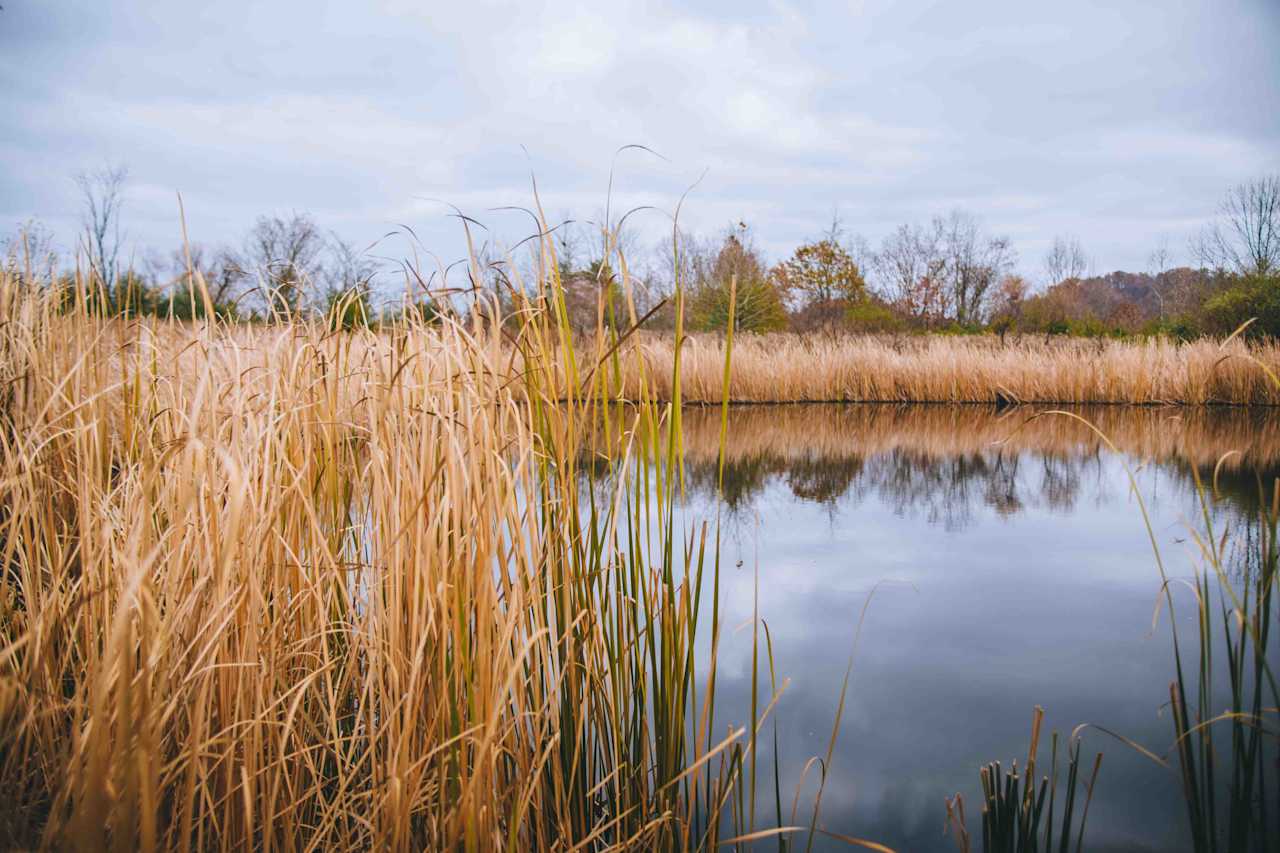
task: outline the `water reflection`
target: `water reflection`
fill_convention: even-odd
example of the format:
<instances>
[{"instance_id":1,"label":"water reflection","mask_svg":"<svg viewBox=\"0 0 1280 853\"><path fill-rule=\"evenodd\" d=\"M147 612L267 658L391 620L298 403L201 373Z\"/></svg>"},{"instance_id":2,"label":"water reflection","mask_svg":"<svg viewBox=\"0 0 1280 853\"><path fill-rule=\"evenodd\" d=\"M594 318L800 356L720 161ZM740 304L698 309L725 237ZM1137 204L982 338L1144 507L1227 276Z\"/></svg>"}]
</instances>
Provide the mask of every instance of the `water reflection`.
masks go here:
<instances>
[{"instance_id":1,"label":"water reflection","mask_svg":"<svg viewBox=\"0 0 1280 853\"><path fill-rule=\"evenodd\" d=\"M1208 483L1217 469L1217 489L1228 502L1244 512L1256 511L1260 486L1280 475L1280 430L1270 412L1253 409L1073 408L1068 415L1049 410L1001 410L974 406L803 405L734 409L727 440L722 502L731 513L746 511L772 481L782 481L797 500L827 505L877 498L900 515L911 515L954 531L963 528L981 505L1006 518L1036 506L1069 514L1083 495L1096 503L1112 499L1110 479L1103 475L1103 461L1111 443L1136 467L1153 466L1175 477L1191 479L1193 468ZM721 414L715 408L688 409L683 418L688 483L705 497L716 494Z\"/></svg>"},{"instance_id":2,"label":"water reflection","mask_svg":"<svg viewBox=\"0 0 1280 853\"><path fill-rule=\"evenodd\" d=\"M1152 630L1152 612L1160 587L1145 529L1129 486L1127 465L1152 513L1154 532L1174 575L1187 572L1186 522L1195 517L1194 476L1217 477L1223 499L1216 511L1237 527L1238 559L1244 561L1260 486L1280 473L1280 428L1269 411L1229 410L1100 409L1075 411L1097 425L1117 449L1082 423L1067 416L949 406L791 406L735 409L729 423L722 497L716 494L720 427L718 410L687 410L684 416L688 500L682 520L687 530L718 513L724 526L723 564L731 567L721 589L724 624L736 627L721 639L717 701L721 724L746 722L751 678L751 623L758 572L760 614L770 629L778 669L791 683L775 715L777 755L769 731L761 750L763 780L778 763L787 810L806 761L824 751L859 615L871 590L880 584L866 616L848 705L824 796L822 823L829 829L881 841L900 850L954 850L942 834L944 796L963 790L975 808L979 764L1022 754L1033 705L1047 707L1047 724L1065 733L1084 721L1106 726L1161 751L1170 744L1170 726L1161 711L1172 669L1166 621ZM1184 819L1175 776L1099 735L1085 744L1106 754L1089 826L1090 850L1182 850ZM812 773L800 797L799 816L806 823L814 780ZM771 816L774 793L769 785L758 806Z\"/></svg>"}]
</instances>

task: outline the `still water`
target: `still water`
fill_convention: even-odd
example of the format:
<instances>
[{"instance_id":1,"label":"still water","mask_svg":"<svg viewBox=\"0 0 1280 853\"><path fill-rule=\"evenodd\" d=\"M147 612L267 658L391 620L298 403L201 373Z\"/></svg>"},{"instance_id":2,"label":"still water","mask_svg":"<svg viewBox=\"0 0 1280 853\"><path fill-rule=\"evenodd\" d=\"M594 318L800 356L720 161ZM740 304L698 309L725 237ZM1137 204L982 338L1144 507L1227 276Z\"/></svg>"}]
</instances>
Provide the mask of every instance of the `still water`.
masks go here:
<instances>
[{"instance_id":1,"label":"still water","mask_svg":"<svg viewBox=\"0 0 1280 853\"><path fill-rule=\"evenodd\" d=\"M1218 458L1234 450L1220 468L1215 523L1231 525L1239 542L1247 540L1261 480L1271 485L1280 459L1280 429L1269 411L1116 408L1074 411L1098 425L1114 445L1065 415L949 406L776 406L733 409L730 416L722 497L716 491L719 410L687 410L684 419L688 492L681 519L685 528L720 518L723 626L718 668L718 727L749 720L753 608L769 627L777 674L789 684L761 738L759 812L766 824L774 818L773 764L778 761L785 824L805 762L825 753L850 653L854 653L851 683L823 798L820 824L832 831L872 839L900 850L955 850L954 840L944 837L945 798L959 792L966 798L970 831L980 836L978 767L991 760L1024 762L1033 707L1047 710L1040 766L1047 767L1047 734L1087 723L1109 728L1163 755L1173 742L1166 704L1173 663L1167 611L1152 623L1161 588L1152 545L1126 469L1132 470L1170 576L1190 576L1195 561L1188 526L1200 524L1192 470L1211 478ZM1085 730L1082 764L1105 754L1086 829L1086 850L1181 850L1186 823L1175 774L1096 730ZM818 776L812 771L800 792L797 822L807 825ZM1194 631L1188 592L1176 592L1179 623ZM767 694L769 672L763 659L759 676Z\"/></svg>"}]
</instances>

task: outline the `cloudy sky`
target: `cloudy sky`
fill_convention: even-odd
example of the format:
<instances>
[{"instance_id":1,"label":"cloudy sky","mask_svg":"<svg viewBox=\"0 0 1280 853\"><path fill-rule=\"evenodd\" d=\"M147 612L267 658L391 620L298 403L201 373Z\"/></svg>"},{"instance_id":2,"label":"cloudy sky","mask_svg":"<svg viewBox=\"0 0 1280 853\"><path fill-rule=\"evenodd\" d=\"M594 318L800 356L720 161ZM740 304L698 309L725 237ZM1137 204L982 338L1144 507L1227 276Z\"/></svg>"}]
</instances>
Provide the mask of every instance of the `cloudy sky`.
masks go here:
<instances>
[{"instance_id":1,"label":"cloudy sky","mask_svg":"<svg viewBox=\"0 0 1280 853\"><path fill-rule=\"evenodd\" d=\"M169 248L181 240L175 194L182 192L193 239L236 243L257 214L310 211L321 225L363 244L401 223L411 226L426 247L452 259L463 252L459 227L443 200L486 222L503 241L529 233L527 219L492 208L531 203L529 173L535 173L547 213L588 218L603 208L615 150L626 144L645 144L666 159L631 150L618 157L613 207L649 204L671 212L683 190L706 172L681 213L682 223L707 234L744 219L772 259L824 229L837 209L847 228L875 242L897 224L962 207L1014 241L1023 271L1038 274L1046 246L1055 234L1077 235L1100 271L1144 268L1151 248L1167 239L1177 260L1228 185L1280 168L1280 3L1275 0L1080 0L1070 3L880 0L840 3L765 2L453 3L401 0L189 3L111 0L3 0L0 23L0 228L7 234L28 217L40 217L66 245L75 240L78 206L73 171L124 162L131 172L124 223L132 246ZM671 227L661 212L633 218L647 240Z\"/></svg>"}]
</instances>

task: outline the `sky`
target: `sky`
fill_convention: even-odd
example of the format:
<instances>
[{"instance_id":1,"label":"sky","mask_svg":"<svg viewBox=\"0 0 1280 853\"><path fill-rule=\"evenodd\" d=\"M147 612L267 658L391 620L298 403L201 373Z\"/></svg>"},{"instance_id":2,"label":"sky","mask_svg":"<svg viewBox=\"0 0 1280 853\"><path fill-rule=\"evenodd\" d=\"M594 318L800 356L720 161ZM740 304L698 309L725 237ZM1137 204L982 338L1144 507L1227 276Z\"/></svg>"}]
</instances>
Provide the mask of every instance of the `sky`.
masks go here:
<instances>
[{"instance_id":1,"label":"sky","mask_svg":"<svg viewBox=\"0 0 1280 853\"><path fill-rule=\"evenodd\" d=\"M182 241L176 194L181 193L193 241L237 244L258 215L307 211L323 226L362 246L403 225L413 229L421 248L450 261L466 252L454 206L490 227L480 234L507 246L534 230L526 214L495 208L533 204L532 177L548 217L584 219L646 205L628 221L641 242L661 240L686 189L680 225L707 235L744 220L773 261L825 230L837 212L846 231L876 243L894 227L962 207L1014 244L1022 271L1035 277L1054 235L1078 236L1098 272L1145 269L1152 249L1166 242L1176 263L1190 260L1187 245L1230 186L1280 168L1280 0L1134 0L790 3L786 2L433 3L404 0L197 3L93 0L0 0L0 235L36 216L68 247L75 242L80 215L74 172L120 162L131 170L122 222L132 252L172 248ZM411 248L399 237L376 251L404 256Z\"/></svg>"}]
</instances>

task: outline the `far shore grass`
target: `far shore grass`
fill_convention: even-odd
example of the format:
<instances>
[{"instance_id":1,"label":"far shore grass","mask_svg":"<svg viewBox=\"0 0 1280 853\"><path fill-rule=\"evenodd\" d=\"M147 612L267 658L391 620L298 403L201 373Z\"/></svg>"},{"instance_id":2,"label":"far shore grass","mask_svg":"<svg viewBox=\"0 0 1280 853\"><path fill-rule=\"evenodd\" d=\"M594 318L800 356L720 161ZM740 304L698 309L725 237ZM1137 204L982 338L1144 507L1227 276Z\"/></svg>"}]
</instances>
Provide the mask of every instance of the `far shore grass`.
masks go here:
<instances>
[{"instance_id":1,"label":"far shore grass","mask_svg":"<svg viewBox=\"0 0 1280 853\"><path fill-rule=\"evenodd\" d=\"M787 334L735 335L728 389L730 403L851 402L885 402L1068 405L1091 404L1184 405L1280 405L1280 387L1269 378L1280 372L1280 345L1237 338L1183 342L1162 338L1121 340L1022 336L1018 337L925 335L899 336L844 335L815 338ZM680 395L685 403L719 404L723 401L724 339L709 335L687 337L681 350ZM641 384L660 399L671 399L674 351L670 336L649 335L627 342L638 356L621 360L622 395L639 398Z\"/></svg>"}]
</instances>

